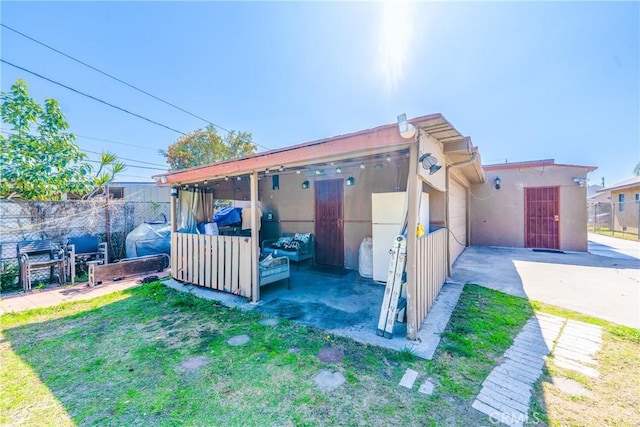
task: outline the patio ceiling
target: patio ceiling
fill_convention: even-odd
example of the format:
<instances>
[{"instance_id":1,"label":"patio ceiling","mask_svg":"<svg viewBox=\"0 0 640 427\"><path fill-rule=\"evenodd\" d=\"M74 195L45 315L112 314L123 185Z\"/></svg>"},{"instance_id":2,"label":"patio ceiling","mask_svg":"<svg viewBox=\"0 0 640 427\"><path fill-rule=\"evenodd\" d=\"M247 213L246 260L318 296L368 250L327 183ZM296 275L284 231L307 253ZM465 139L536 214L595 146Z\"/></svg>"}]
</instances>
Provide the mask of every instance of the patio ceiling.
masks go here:
<instances>
[{"instance_id":1,"label":"patio ceiling","mask_svg":"<svg viewBox=\"0 0 640 427\"><path fill-rule=\"evenodd\" d=\"M259 153L249 156L167 173L154 176L157 182L163 184L178 185L202 183L206 180L217 180L249 174L256 171L263 173L267 171L293 171L342 162L369 162L377 156L401 152L409 147L413 140L403 139L399 134L397 124L394 123L366 130ZM457 163L457 159L468 160L476 149L472 144L471 139L462 135L440 114L433 114L409 120L413 125L432 136L442 143L444 153L453 160L447 163ZM484 176L478 157L469 167L460 168L472 182L483 182Z\"/></svg>"}]
</instances>

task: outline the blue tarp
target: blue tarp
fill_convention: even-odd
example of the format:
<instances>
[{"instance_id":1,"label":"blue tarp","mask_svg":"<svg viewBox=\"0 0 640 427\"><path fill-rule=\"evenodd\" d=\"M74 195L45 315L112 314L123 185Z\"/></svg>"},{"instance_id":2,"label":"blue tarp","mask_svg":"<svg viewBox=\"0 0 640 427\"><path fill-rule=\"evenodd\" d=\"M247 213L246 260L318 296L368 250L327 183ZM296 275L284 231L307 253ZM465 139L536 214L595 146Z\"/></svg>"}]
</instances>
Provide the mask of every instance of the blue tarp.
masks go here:
<instances>
[{"instance_id":1,"label":"blue tarp","mask_svg":"<svg viewBox=\"0 0 640 427\"><path fill-rule=\"evenodd\" d=\"M242 208L229 207L219 210L214 216L213 221L216 222L219 227L242 223L242 219L241 214Z\"/></svg>"}]
</instances>

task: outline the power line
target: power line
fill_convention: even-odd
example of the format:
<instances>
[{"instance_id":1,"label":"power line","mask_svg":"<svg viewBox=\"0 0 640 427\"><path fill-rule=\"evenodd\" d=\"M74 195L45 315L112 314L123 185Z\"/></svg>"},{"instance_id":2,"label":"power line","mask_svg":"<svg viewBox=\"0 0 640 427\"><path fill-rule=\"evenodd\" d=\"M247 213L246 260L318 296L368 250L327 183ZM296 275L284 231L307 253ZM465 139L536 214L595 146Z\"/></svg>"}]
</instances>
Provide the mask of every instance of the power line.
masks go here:
<instances>
[{"instance_id":1,"label":"power line","mask_svg":"<svg viewBox=\"0 0 640 427\"><path fill-rule=\"evenodd\" d=\"M154 170L167 172L169 168L163 168L165 169L145 166L140 166L127 164L123 164L124 166L132 168L141 169ZM94 160L88 159L85 161L93 163L99 164L103 163L102 162L98 160Z\"/></svg>"},{"instance_id":2,"label":"power line","mask_svg":"<svg viewBox=\"0 0 640 427\"><path fill-rule=\"evenodd\" d=\"M128 146L145 149L152 150L156 152L158 152L159 148L147 147L145 146L122 142L106 139L82 135L73 133L76 137L81 138L99 141Z\"/></svg>"},{"instance_id":3,"label":"power line","mask_svg":"<svg viewBox=\"0 0 640 427\"><path fill-rule=\"evenodd\" d=\"M57 49L4 24L0 24L1 26L13 32L34 42L82 65L91 69L128 87L159 101L176 109L202 121L222 130L230 134L232 131L210 121L204 118L161 98L135 86L125 81L99 69ZM254 142L258 146L263 148L269 150L270 148Z\"/></svg>"},{"instance_id":4,"label":"power line","mask_svg":"<svg viewBox=\"0 0 640 427\"><path fill-rule=\"evenodd\" d=\"M133 159L122 157L118 155L117 158L120 159L139 163L144 164L146 164L154 166L164 167L163 171L164 170L168 170L168 166L160 164ZM82 151L93 154L102 155L102 153L101 152L91 151L92 150L79 149Z\"/></svg>"},{"instance_id":5,"label":"power line","mask_svg":"<svg viewBox=\"0 0 640 427\"><path fill-rule=\"evenodd\" d=\"M180 134L185 135L185 133L163 124L130 111L105 101L93 96L80 91L58 82L43 76L37 73L27 69L14 64L3 59L0 59L0 62L4 63L8 65L26 72L42 79L50 82L74 92L121 111L167 129Z\"/></svg>"}]
</instances>

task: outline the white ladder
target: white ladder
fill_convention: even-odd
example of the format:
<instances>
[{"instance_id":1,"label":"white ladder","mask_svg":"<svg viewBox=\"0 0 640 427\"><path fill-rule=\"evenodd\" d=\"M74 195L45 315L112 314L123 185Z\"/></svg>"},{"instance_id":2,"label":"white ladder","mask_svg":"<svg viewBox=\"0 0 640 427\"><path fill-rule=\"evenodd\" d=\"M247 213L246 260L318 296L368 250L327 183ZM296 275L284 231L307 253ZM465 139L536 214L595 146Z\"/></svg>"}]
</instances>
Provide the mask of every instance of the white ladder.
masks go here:
<instances>
[{"instance_id":1,"label":"white ladder","mask_svg":"<svg viewBox=\"0 0 640 427\"><path fill-rule=\"evenodd\" d=\"M388 276L377 329L377 335L386 337L391 339L398 311L404 307L399 306L400 296L404 273L407 253L406 240L403 235L398 235L394 240L393 246L390 251L391 256L389 264Z\"/></svg>"}]
</instances>

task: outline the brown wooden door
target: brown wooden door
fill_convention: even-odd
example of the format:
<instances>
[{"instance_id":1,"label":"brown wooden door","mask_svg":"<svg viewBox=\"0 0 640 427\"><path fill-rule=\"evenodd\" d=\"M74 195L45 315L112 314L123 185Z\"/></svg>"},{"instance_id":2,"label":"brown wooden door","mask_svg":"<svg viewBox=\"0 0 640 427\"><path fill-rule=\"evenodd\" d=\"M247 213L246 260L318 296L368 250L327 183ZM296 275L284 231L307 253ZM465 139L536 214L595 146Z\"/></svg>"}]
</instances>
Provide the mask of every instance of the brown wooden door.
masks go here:
<instances>
[{"instance_id":1,"label":"brown wooden door","mask_svg":"<svg viewBox=\"0 0 640 427\"><path fill-rule=\"evenodd\" d=\"M559 187L537 187L535 188L525 188L525 247L532 248L559 249Z\"/></svg>"},{"instance_id":2,"label":"brown wooden door","mask_svg":"<svg viewBox=\"0 0 640 427\"><path fill-rule=\"evenodd\" d=\"M315 226L316 248L315 260L317 264L336 266L344 266L344 251L343 198L343 179L329 180L317 181L314 183L315 191Z\"/></svg>"}]
</instances>

